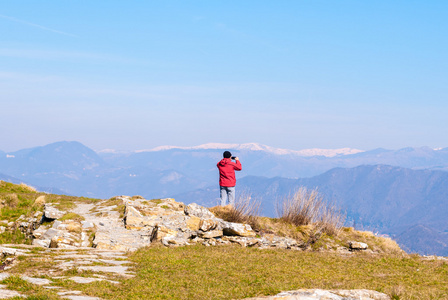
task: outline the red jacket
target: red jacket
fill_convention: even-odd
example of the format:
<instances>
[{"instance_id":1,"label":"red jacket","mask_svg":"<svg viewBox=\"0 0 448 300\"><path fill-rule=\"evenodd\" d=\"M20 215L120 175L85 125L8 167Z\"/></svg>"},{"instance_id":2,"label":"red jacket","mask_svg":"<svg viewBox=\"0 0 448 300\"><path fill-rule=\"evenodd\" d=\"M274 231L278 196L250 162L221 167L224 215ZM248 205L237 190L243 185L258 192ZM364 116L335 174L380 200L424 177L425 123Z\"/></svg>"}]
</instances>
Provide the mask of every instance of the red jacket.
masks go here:
<instances>
[{"instance_id":1,"label":"red jacket","mask_svg":"<svg viewBox=\"0 0 448 300\"><path fill-rule=\"evenodd\" d=\"M229 187L234 187L236 184L235 174L235 170L237 171L241 171L242 167L240 162L241 161L237 160L234 162L229 158L224 158L217 164L218 170L219 168L220 177L219 182L220 186Z\"/></svg>"}]
</instances>

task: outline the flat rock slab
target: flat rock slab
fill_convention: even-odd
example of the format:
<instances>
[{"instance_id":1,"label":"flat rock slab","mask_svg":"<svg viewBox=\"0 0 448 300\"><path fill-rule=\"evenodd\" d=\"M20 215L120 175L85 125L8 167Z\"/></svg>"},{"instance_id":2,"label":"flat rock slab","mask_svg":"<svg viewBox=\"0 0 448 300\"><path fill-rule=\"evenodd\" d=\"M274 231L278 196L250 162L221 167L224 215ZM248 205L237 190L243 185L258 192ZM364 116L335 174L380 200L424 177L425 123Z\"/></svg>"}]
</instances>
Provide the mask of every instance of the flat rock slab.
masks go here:
<instances>
[{"instance_id":1,"label":"flat rock slab","mask_svg":"<svg viewBox=\"0 0 448 300\"><path fill-rule=\"evenodd\" d=\"M358 299L367 300L390 300L390 297L386 294L375 291L369 290L332 290L310 289L303 289L299 290L282 292L274 296L260 297L250 298L246 298L246 300L360 300Z\"/></svg>"},{"instance_id":2,"label":"flat rock slab","mask_svg":"<svg viewBox=\"0 0 448 300\"><path fill-rule=\"evenodd\" d=\"M4 289L0 289L0 299L5 299L15 297L25 297L19 293L20 292Z\"/></svg>"},{"instance_id":3,"label":"flat rock slab","mask_svg":"<svg viewBox=\"0 0 448 300\"><path fill-rule=\"evenodd\" d=\"M52 283L53 282L47 279L40 278L36 278L25 276L21 276L22 279L28 281L30 283L38 285L48 285Z\"/></svg>"},{"instance_id":4,"label":"flat rock slab","mask_svg":"<svg viewBox=\"0 0 448 300\"><path fill-rule=\"evenodd\" d=\"M99 272L114 273L118 275L130 277L128 276L133 276L134 275L127 273L128 269L128 267L124 266L83 266L78 268L80 270L87 270L95 272Z\"/></svg>"},{"instance_id":5,"label":"flat rock slab","mask_svg":"<svg viewBox=\"0 0 448 300\"><path fill-rule=\"evenodd\" d=\"M3 273L0 273L0 281L4 280L10 277L12 275L6 272Z\"/></svg>"},{"instance_id":6,"label":"flat rock slab","mask_svg":"<svg viewBox=\"0 0 448 300\"><path fill-rule=\"evenodd\" d=\"M57 294L61 296L70 295L82 295L82 292L80 291L62 291L64 292L60 292Z\"/></svg>"},{"instance_id":7,"label":"flat rock slab","mask_svg":"<svg viewBox=\"0 0 448 300\"><path fill-rule=\"evenodd\" d=\"M55 258L62 259L95 259L99 256L96 255L82 254L66 254L62 255L59 255Z\"/></svg>"},{"instance_id":8,"label":"flat rock slab","mask_svg":"<svg viewBox=\"0 0 448 300\"><path fill-rule=\"evenodd\" d=\"M86 296L78 295L68 295L64 296L65 299L76 300L102 300L101 298L95 297Z\"/></svg>"},{"instance_id":9,"label":"flat rock slab","mask_svg":"<svg viewBox=\"0 0 448 300\"><path fill-rule=\"evenodd\" d=\"M86 283L90 283L96 281L101 281L104 279L98 278L84 277L80 277L74 276L76 277L70 277L69 279L77 283L85 284Z\"/></svg>"},{"instance_id":10,"label":"flat rock slab","mask_svg":"<svg viewBox=\"0 0 448 300\"><path fill-rule=\"evenodd\" d=\"M124 260L119 261L115 260L101 259L99 259L96 261L109 264L114 265L130 264L132 262Z\"/></svg>"},{"instance_id":11,"label":"flat rock slab","mask_svg":"<svg viewBox=\"0 0 448 300\"><path fill-rule=\"evenodd\" d=\"M97 281L105 281L116 284L120 284L120 282L116 281L114 281L102 278L82 277L74 276L76 277L70 277L69 279L77 283L86 284L84 283L89 283Z\"/></svg>"}]
</instances>

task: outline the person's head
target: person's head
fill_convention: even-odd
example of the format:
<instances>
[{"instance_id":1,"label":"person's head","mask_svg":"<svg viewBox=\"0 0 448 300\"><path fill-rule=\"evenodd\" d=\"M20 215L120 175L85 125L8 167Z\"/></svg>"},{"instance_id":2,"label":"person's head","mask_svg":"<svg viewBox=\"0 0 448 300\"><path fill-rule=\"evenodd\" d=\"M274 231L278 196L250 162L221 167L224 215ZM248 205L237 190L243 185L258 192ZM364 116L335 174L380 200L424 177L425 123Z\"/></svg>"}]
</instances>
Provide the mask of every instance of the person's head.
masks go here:
<instances>
[{"instance_id":1,"label":"person's head","mask_svg":"<svg viewBox=\"0 0 448 300\"><path fill-rule=\"evenodd\" d=\"M231 158L232 154L231 156L231 152L227 151L226 150L223 154L223 157L226 158Z\"/></svg>"}]
</instances>

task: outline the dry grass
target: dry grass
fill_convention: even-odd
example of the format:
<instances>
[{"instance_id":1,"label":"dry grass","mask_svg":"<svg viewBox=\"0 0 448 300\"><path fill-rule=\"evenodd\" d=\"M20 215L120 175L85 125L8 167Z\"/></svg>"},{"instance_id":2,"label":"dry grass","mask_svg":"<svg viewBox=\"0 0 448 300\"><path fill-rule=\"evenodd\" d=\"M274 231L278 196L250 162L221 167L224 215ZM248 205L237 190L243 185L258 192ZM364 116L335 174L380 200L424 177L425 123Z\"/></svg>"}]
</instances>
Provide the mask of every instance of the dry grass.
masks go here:
<instances>
[{"instance_id":1,"label":"dry grass","mask_svg":"<svg viewBox=\"0 0 448 300\"><path fill-rule=\"evenodd\" d=\"M233 206L229 205L225 206L217 206L210 208L210 211L214 213L218 217L228 222L243 223L251 225L252 228L256 230L260 227L259 224L259 216L261 204L261 201L248 195L243 193L242 195L235 200L235 205Z\"/></svg>"},{"instance_id":2,"label":"dry grass","mask_svg":"<svg viewBox=\"0 0 448 300\"><path fill-rule=\"evenodd\" d=\"M26 183L21 183L19 186L23 189L30 192L37 192L37 191L34 187L24 184Z\"/></svg>"},{"instance_id":3,"label":"dry grass","mask_svg":"<svg viewBox=\"0 0 448 300\"><path fill-rule=\"evenodd\" d=\"M277 203L277 207L276 208L279 218L285 222L298 226L314 224L317 228L316 232L320 232L332 235L337 235L345 220L345 216L333 205L327 203L324 199L322 195L318 193L317 189L311 190L301 187L294 195L286 198Z\"/></svg>"},{"instance_id":4,"label":"dry grass","mask_svg":"<svg viewBox=\"0 0 448 300\"><path fill-rule=\"evenodd\" d=\"M19 199L17 194L13 193L14 194L8 194L4 196L3 197L2 201L4 204L10 208L16 208L19 204Z\"/></svg>"},{"instance_id":5,"label":"dry grass","mask_svg":"<svg viewBox=\"0 0 448 300\"><path fill-rule=\"evenodd\" d=\"M369 231L358 231L351 227L344 227L339 233L337 238L342 245L345 247L348 241L357 241L362 242L368 244L370 249L376 252L394 254L399 254L404 253L399 246L395 241L390 238L377 236Z\"/></svg>"},{"instance_id":6,"label":"dry grass","mask_svg":"<svg viewBox=\"0 0 448 300\"><path fill-rule=\"evenodd\" d=\"M418 257L406 257L395 255L368 255L361 253L355 253L349 256L318 252L307 252L284 250L264 250L234 246L224 247L207 247L196 245L176 248L153 247L140 249L131 255L131 259L135 264L136 277L122 281L121 285L114 285L103 282L92 284L78 284L68 281L58 283L59 286L83 291L86 295L109 299L147 299L149 294L151 299L237 299L276 294L282 291L304 288L339 289L349 289L362 288L380 291L398 299L447 299L448 291L448 263L433 261L424 261Z\"/></svg>"},{"instance_id":7,"label":"dry grass","mask_svg":"<svg viewBox=\"0 0 448 300\"><path fill-rule=\"evenodd\" d=\"M40 207L44 206L46 202L46 200L45 195L40 195L42 196L37 197L34 203L35 206Z\"/></svg>"}]
</instances>

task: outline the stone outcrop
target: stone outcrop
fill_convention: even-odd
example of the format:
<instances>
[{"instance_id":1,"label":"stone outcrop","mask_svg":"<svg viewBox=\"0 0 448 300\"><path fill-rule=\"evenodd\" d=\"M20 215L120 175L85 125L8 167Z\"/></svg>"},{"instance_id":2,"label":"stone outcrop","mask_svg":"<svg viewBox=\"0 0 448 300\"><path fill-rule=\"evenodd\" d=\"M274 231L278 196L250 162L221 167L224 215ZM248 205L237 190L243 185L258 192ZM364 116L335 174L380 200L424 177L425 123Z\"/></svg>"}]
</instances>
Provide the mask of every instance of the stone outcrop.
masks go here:
<instances>
[{"instance_id":1,"label":"stone outcrop","mask_svg":"<svg viewBox=\"0 0 448 300\"><path fill-rule=\"evenodd\" d=\"M299 250L305 250L309 245L301 241L286 237L282 237L269 234L256 233L249 224L234 223L225 221L217 217L206 208L194 203L187 205L170 198L148 200L138 197L119 196L114 198L122 201L124 205L119 208L115 205L110 206L106 200L95 205L79 203L70 213L81 216L85 220L67 220L67 217L63 218L68 212L60 211L53 206L46 204L41 220L46 222L42 224L28 222L28 227L32 224L33 245L54 248L69 248L91 247L107 250L130 251L156 243L160 243L168 247L175 247L200 243L206 246L211 246L237 244L244 247L275 248ZM367 244L352 242L347 250L367 250Z\"/></svg>"}]
</instances>

